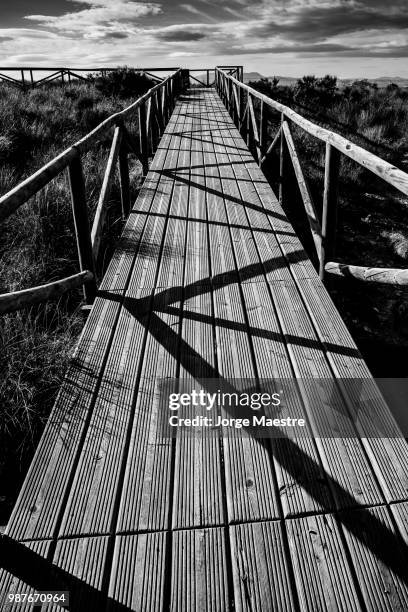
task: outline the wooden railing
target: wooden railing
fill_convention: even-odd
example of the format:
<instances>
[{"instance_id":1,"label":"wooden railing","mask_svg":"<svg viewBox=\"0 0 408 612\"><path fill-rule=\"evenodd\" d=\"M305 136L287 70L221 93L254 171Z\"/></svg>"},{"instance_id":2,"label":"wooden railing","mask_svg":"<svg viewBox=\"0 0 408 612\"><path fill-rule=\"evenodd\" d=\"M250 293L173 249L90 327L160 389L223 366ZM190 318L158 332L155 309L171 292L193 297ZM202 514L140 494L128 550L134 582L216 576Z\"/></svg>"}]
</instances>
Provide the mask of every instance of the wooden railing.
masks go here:
<instances>
[{"instance_id":1,"label":"wooden railing","mask_svg":"<svg viewBox=\"0 0 408 612\"><path fill-rule=\"evenodd\" d=\"M288 177L287 173L289 160L293 168L309 224L319 264L319 274L322 279L329 274L366 281L398 285L408 285L408 271L403 269L374 268L350 265L329 261L335 254L340 162L340 154L345 155L376 175L405 195L408 195L408 174L338 134L322 127L305 118L290 108L264 95L244 84L221 68L217 68L215 80L216 89L254 156L260 167L263 167L272 151L280 144L279 201L284 204ZM319 215L311 195L299 158L291 130L291 123L295 124L314 137L326 144L323 198L321 215ZM267 143L268 118L265 111L267 106L280 114L280 126L270 144ZM259 100L259 112L254 112L254 99Z\"/></svg>"},{"instance_id":2,"label":"wooden railing","mask_svg":"<svg viewBox=\"0 0 408 612\"><path fill-rule=\"evenodd\" d=\"M77 81L90 81L96 73L104 76L119 69L114 67L90 68L56 67L19 67L0 67L0 82L5 82L25 91L53 82L59 82L63 84L71 84ZM205 87L214 87L216 68L197 68L188 70L191 85L199 85ZM160 73L173 73L179 69L178 67L162 68L149 68L134 68L137 72L142 72L158 83L163 81L165 77ZM220 66L221 69L235 77L242 82L243 79L243 66ZM46 72L50 73L43 76Z\"/></svg>"},{"instance_id":3,"label":"wooden railing","mask_svg":"<svg viewBox=\"0 0 408 612\"><path fill-rule=\"evenodd\" d=\"M144 176L147 173L149 158L153 153L171 115L177 95L187 84L181 70L177 68L175 72L156 85L127 108L109 117L93 130L16 187L0 198L0 222L2 222L64 170L68 170L72 207L81 273L42 286L6 294L0 295L0 314L17 310L63 294L67 291L83 286L85 299L89 305L93 302L97 288L96 263L98 258L102 235L106 219L107 203L116 168L118 165L122 213L125 219L130 211L130 199L128 153L134 153L142 164ZM89 223L86 191L82 163L82 156L93 148L99 139L113 131L113 138L102 186L92 228ZM139 137L138 143L127 129L126 121L133 119L137 121Z\"/></svg>"},{"instance_id":4,"label":"wooden railing","mask_svg":"<svg viewBox=\"0 0 408 612\"><path fill-rule=\"evenodd\" d=\"M216 83L216 72L217 68L192 69L188 69L189 79L190 85L196 86L207 87L214 87ZM218 68L224 71L228 74L233 76L239 80L239 81L243 81L243 66L219 66ZM196 77L191 73L199 73Z\"/></svg>"},{"instance_id":5,"label":"wooden railing","mask_svg":"<svg viewBox=\"0 0 408 612\"><path fill-rule=\"evenodd\" d=\"M14 86L25 91L31 89L53 82L57 82L71 84L77 81L88 81L92 79L92 75L100 74L104 77L107 73L116 71L118 68L107 67L97 68L48 67L23 67L0 67L0 82L4 82ZM166 77L159 73L174 73L179 69L178 67L162 68L151 68L133 68L138 71L142 72L158 83L162 82ZM50 73L43 76L46 72Z\"/></svg>"}]
</instances>

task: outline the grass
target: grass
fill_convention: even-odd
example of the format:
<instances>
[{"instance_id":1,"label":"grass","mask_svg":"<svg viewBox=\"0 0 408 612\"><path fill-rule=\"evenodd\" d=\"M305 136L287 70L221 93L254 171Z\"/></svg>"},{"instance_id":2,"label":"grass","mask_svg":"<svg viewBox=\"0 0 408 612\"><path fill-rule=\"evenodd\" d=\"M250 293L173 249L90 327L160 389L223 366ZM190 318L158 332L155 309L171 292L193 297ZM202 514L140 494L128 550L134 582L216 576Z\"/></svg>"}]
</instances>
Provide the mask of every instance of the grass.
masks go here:
<instances>
[{"instance_id":1,"label":"grass","mask_svg":"<svg viewBox=\"0 0 408 612\"><path fill-rule=\"evenodd\" d=\"M263 93L286 104L313 121L339 133L403 170L408 172L408 91L392 85L385 89L380 89L366 81L359 81L347 87L339 88L334 77L323 78L305 77L293 87L280 87L277 81L271 82L264 79L250 84ZM348 158L342 155L340 177L340 197L337 247L335 260L343 263L372 266L406 268L408 263L408 198ZM329 287L336 304L375 375L380 376L408 376L408 327L407 290L388 286L375 286L342 279L331 281ZM321 213L325 154L325 145L292 123L291 129L316 207ZM287 213L313 258L314 249L293 174L286 207ZM269 138L275 134L279 123L279 114L270 112ZM277 154L271 161L271 179L272 185L278 173Z\"/></svg>"},{"instance_id":2,"label":"grass","mask_svg":"<svg viewBox=\"0 0 408 612\"><path fill-rule=\"evenodd\" d=\"M0 525L4 522L38 440L64 375L69 358L83 324L83 317L80 313L82 294L79 290L64 296L59 300L0 318L0 512ZM92 129L108 116L130 104L152 84L144 79L132 95L122 80L116 96L111 83L97 79L93 82L74 83L69 86L51 85L24 93L7 85L0 86L0 194L5 193ZM74 274L79 270L67 177L63 172L7 220L0 228L0 293L31 287ZM92 222L112 140L107 136L83 158L90 218ZM111 229L103 245L102 260L108 260L108 252L121 227L118 186L113 186L109 202ZM131 157L130 169L132 186L137 185L140 174L140 165Z\"/></svg>"}]
</instances>

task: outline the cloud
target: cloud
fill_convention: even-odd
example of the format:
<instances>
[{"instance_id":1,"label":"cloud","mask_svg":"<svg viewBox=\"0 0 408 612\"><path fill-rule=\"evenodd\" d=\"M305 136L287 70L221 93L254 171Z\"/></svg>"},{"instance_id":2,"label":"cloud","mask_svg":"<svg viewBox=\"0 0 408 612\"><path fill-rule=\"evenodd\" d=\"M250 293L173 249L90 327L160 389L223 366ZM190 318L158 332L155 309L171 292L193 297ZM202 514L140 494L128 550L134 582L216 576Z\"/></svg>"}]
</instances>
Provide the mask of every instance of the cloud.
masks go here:
<instances>
[{"instance_id":1,"label":"cloud","mask_svg":"<svg viewBox=\"0 0 408 612\"><path fill-rule=\"evenodd\" d=\"M160 32L156 33L156 36L159 40L171 42L187 42L198 41L206 38L206 34L202 32L197 31L193 31L189 29L181 29L174 31Z\"/></svg>"},{"instance_id":2,"label":"cloud","mask_svg":"<svg viewBox=\"0 0 408 612\"><path fill-rule=\"evenodd\" d=\"M27 15L25 19L38 23L42 26L75 38L88 36L95 37L95 31L99 32L102 39L105 31L107 39L116 37L108 34L113 31L118 32L122 26L124 32L130 27L140 23L141 19L149 15L158 15L161 11L161 5L156 2L136 2L129 0L68 0L74 4L88 5L88 8L66 13L60 16L35 14Z\"/></svg>"},{"instance_id":3,"label":"cloud","mask_svg":"<svg viewBox=\"0 0 408 612\"><path fill-rule=\"evenodd\" d=\"M167 0L68 0L70 10L58 17L54 15L30 15L26 18L32 27L14 30L0 29L1 52L4 58L15 57L25 54L29 44L33 51L58 61L82 64L91 61L109 63L141 63L146 56L157 64L165 64L170 57L189 58L208 58L208 64L215 62L228 63L228 57L251 57L280 55L280 61L290 58L316 57L320 61L346 57L399 58L408 57L408 2L403 0L277 0ZM114 44L119 40L126 40L126 45Z\"/></svg>"}]
</instances>

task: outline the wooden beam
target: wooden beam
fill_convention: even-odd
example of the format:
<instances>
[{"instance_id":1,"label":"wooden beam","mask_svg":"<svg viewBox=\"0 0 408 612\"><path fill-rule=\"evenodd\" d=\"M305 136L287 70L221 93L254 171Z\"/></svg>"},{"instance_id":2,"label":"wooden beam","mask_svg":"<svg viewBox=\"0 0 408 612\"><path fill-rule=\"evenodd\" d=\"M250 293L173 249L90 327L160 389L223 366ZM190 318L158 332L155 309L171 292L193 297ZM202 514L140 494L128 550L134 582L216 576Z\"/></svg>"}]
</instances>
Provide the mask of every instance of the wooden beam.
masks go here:
<instances>
[{"instance_id":1,"label":"wooden beam","mask_svg":"<svg viewBox=\"0 0 408 612\"><path fill-rule=\"evenodd\" d=\"M282 113L281 118L281 128L280 151L279 190L279 203L283 206L286 194L285 195L286 188L287 168L288 166L287 161L288 154L286 142L283 131L283 125L286 119L284 113Z\"/></svg>"},{"instance_id":2,"label":"wooden beam","mask_svg":"<svg viewBox=\"0 0 408 612\"><path fill-rule=\"evenodd\" d=\"M352 278L361 281L380 284L403 285L408 285L408 269L381 268L358 266L338 263L336 262L328 262L325 266L326 273L345 278Z\"/></svg>"},{"instance_id":3,"label":"wooden beam","mask_svg":"<svg viewBox=\"0 0 408 612\"><path fill-rule=\"evenodd\" d=\"M237 90L237 89L234 83L233 92L233 96L235 104L235 111L233 119L238 128L239 123L240 113L240 104L238 99Z\"/></svg>"},{"instance_id":4,"label":"wooden beam","mask_svg":"<svg viewBox=\"0 0 408 612\"><path fill-rule=\"evenodd\" d=\"M255 157L257 160L259 166L261 162L261 154L259 134L252 100L250 95L248 99L249 110L249 114L252 126L252 130L255 147L256 156Z\"/></svg>"},{"instance_id":5,"label":"wooden beam","mask_svg":"<svg viewBox=\"0 0 408 612\"><path fill-rule=\"evenodd\" d=\"M94 276L88 269L66 278L43 285L15 292L0 295L0 314L2 315L16 311L43 302L59 297L69 291L88 284L94 282Z\"/></svg>"},{"instance_id":6,"label":"wooden beam","mask_svg":"<svg viewBox=\"0 0 408 612\"><path fill-rule=\"evenodd\" d=\"M288 150L292 163L303 202L305 208L308 221L312 235L318 258L320 259L321 251L321 237L322 231L315 208L306 180L303 173L291 132L288 124L285 120L282 125Z\"/></svg>"},{"instance_id":7,"label":"wooden beam","mask_svg":"<svg viewBox=\"0 0 408 612\"><path fill-rule=\"evenodd\" d=\"M71 194L71 198L74 221L79 259L81 271L89 270L93 276L93 281L84 286L84 296L87 303L93 303L97 291L96 282L95 269L90 232L84 179L83 174L81 158L78 154L71 162L68 168Z\"/></svg>"},{"instance_id":8,"label":"wooden beam","mask_svg":"<svg viewBox=\"0 0 408 612\"><path fill-rule=\"evenodd\" d=\"M129 174L128 153L123 141L122 139L119 154L119 162L118 164L119 168L120 190L121 197L122 217L124 220L128 217L131 207Z\"/></svg>"},{"instance_id":9,"label":"wooden beam","mask_svg":"<svg viewBox=\"0 0 408 612\"><path fill-rule=\"evenodd\" d=\"M335 254L335 248L337 229L338 188L340 161L339 152L330 143L326 143L325 171L322 220L322 235L320 255L320 261L319 276L323 281L325 273L325 262Z\"/></svg>"},{"instance_id":10,"label":"wooden beam","mask_svg":"<svg viewBox=\"0 0 408 612\"><path fill-rule=\"evenodd\" d=\"M98 260L100 245L107 212L107 202L109 195L112 181L119 153L122 137L121 126L116 126L104 177L101 191L93 223L91 234L91 241L94 261L97 262Z\"/></svg>"},{"instance_id":11,"label":"wooden beam","mask_svg":"<svg viewBox=\"0 0 408 612\"><path fill-rule=\"evenodd\" d=\"M281 126L280 126L275 136L261 160L261 167L265 162L267 158L274 148L275 148L281 137L281 130L282 130Z\"/></svg>"},{"instance_id":12,"label":"wooden beam","mask_svg":"<svg viewBox=\"0 0 408 612\"><path fill-rule=\"evenodd\" d=\"M147 124L146 107L145 103L139 107L139 129L140 149L140 153L142 158L143 174L145 177L148 172L148 158L149 154L148 149L148 139Z\"/></svg>"}]
</instances>

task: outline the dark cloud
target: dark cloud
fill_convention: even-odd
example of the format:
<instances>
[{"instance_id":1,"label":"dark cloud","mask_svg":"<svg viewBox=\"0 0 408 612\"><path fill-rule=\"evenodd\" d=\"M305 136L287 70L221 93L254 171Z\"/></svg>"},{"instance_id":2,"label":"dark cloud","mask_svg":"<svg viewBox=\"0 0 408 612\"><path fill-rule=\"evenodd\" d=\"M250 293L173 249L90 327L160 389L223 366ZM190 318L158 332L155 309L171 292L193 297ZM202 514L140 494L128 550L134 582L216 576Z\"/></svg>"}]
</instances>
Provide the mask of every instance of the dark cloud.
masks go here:
<instances>
[{"instance_id":1,"label":"dark cloud","mask_svg":"<svg viewBox=\"0 0 408 612\"><path fill-rule=\"evenodd\" d=\"M106 35L105 33L104 38L111 39L125 39L129 37L129 36L127 33L123 32L106 32Z\"/></svg>"},{"instance_id":2,"label":"dark cloud","mask_svg":"<svg viewBox=\"0 0 408 612\"><path fill-rule=\"evenodd\" d=\"M266 38L275 35L281 35L290 40L304 41L325 40L333 36L372 29L379 30L386 30L390 29L403 30L408 29L408 11L405 7L398 11L380 12L367 7L353 8L348 8L344 6L329 8L309 8L297 15L293 20L279 23L276 19L271 18L253 29L253 35Z\"/></svg>"},{"instance_id":3,"label":"dark cloud","mask_svg":"<svg viewBox=\"0 0 408 612\"><path fill-rule=\"evenodd\" d=\"M6 36L0 36L0 43L5 42L12 41L13 39L12 37Z\"/></svg>"},{"instance_id":4,"label":"dark cloud","mask_svg":"<svg viewBox=\"0 0 408 612\"><path fill-rule=\"evenodd\" d=\"M173 30L158 32L156 35L157 38L163 41L172 42L181 42L198 41L203 39L207 36L205 33L197 31L176 29L178 30Z\"/></svg>"},{"instance_id":5,"label":"dark cloud","mask_svg":"<svg viewBox=\"0 0 408 612\"><path fill-rule=\"evenodd\" d=\"M318 43L327 42L332 36L345 35L368 30L385 31L390 29L401 31L408 29L408 4L406 0L391 0L387 3L382 0L340 0L340 4L333 2L332 6L328 3L322 6L305 3L297 6L296 10L289 3L276 6L274 10L262 16L258 23L251 28L249 34L256 38L268 39L273 36L279 36L288 41L303 43Z\"/></svg>"}]
</instances>

